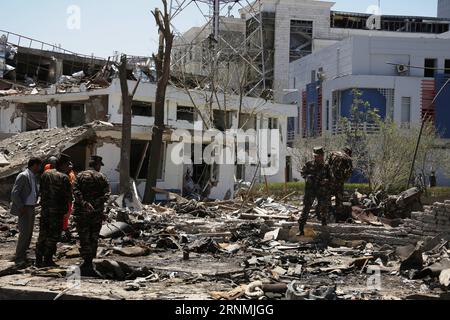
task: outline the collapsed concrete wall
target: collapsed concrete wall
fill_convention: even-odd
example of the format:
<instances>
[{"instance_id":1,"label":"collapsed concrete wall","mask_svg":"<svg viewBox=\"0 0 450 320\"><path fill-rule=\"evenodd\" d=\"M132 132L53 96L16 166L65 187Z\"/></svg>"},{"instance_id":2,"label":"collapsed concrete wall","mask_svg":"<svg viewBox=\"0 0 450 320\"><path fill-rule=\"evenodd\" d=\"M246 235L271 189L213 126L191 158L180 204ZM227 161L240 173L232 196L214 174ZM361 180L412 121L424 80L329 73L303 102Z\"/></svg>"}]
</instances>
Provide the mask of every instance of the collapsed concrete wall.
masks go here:
<instances>
[{"instance_id":1,"label":"collapsed concrete wall","mask_svg":"<svg viewBox=\"0 0 450 320\"><path fill-rule=\"evenodd\" d=\"M20 133L10 138L0 141L0 152L8 162L8 164L0 168L0 195L4 200L8 200L14 181L14 177L20 172L25 169L29 159L32 157L38 157L45 161L52 155L57 155L84 141L94 140L96 136L96 130L101 130L106 127L111 128L105 123L99 122L95 122L80 127L72 128L58 128L32 131Z\"/></svg>"}]
</instances>

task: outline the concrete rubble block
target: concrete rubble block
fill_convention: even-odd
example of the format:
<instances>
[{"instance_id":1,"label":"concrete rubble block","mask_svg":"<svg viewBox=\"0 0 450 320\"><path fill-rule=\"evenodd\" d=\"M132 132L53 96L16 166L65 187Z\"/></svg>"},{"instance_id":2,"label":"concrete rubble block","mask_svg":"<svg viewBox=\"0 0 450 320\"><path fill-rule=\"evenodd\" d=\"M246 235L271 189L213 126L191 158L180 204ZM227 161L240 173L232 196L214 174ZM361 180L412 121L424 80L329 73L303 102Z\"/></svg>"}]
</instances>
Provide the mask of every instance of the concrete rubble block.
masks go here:
<instances>
[{"instance_id":1,"label":"concrete rubble block","mask_svg":"<svg viewBox=\"0 0 450 320\"><path fill-rule=\"evenodd\" d=\"M151 251L147 248L140 247L136 246L137 247L125 247L121 248L119 247L115 247L113 250L113 252L122 256L131 257L136 257L145 256L149 254L150 252Z\"/></svg>"},{"instance_id":2,"label":"concrete rubble block","mask_svg":"<svg viewBox=\"0 0 450 320\"><path fill-rule=\"evenodd\" d=\"M425 212L412 212L411 215L411 219L415 220L419 220L423 217L424 213Z\"/></svg>"},{"instance_id":3,"label":"concrete rubble block","mask_svg":"<svg viewBox=\"0 0 450 320\"><path fill-rule=\"evenodd\" d=\"M100 237L103 238L116 238L130 233L134 231L133 230L131 226L126 223L122 222L114 222L116 223L104 224L100 232Z\"/></svg>"},{"instance_id":4,"label":"concrete rubble block","mask_svg":"<svg viewBox=\"0 0 450 320\"><path fill-rule=\"evenodd\" d=\"M449 226L450 224L450 219L446 218L439 218L436 220L438 225L440 225Z\"/></svg>"},{"instance_id":5,"label":"concrete rubble block","mask_svg":"<svg viewBox=\"0 0 450 320\"><path fill-rule=\"evenodd\" d=\"M432 216L424 215L422 218L421 222L423 222L425 224L436 224L436 217Z\"/></svg>"},{"instance_id":6,"label":"concrete rubble block","mask_svg":"<svg viewBox=\"0 0 450 320\"><path fill-rule=\"evenodd\" d=\"M448 288L450 285L450 269L446 269L446 270L441 271L441 273L439 277L440 284L446 288Z\"/></svg>"}]
</instances>

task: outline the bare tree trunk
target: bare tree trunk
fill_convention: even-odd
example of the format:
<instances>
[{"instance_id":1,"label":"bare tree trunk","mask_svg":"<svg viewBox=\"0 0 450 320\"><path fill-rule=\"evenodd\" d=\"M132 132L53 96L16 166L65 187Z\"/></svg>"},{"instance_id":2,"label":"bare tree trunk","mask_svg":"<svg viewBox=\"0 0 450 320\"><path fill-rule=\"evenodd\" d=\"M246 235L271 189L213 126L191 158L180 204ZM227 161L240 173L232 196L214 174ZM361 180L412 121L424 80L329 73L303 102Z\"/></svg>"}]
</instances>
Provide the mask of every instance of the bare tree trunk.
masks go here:
<instances>
[{"instance_id":1,"label":"bare tree trunk","mask_svg":"<svg viewBox=\"0 0 450 320\"><path fill-rule=\"evenodd\" d=\"M157 87L155 103L155 124L153 128L149 166L143 203L149 204L154 202L156 194L154 190L156 186L158 175L158 169L161 162L161 156L163 144L164 120L164 112L166 91L170 76L171 51L174 37L171 31L167 0L162 0L164 7L164 14L157 7L153 13L159 29L159 47L157 55L154 57L157 74Z\"/></svg>"},{"instance_id":2,"label":"bare tree trunk","mask_svg":"<svg viewBox=\"0 0 450 320\"><path fill-rule=\"evenodd\" d=\"M121 148L120 171L120 193L124 194L129 192L130 186L130 164L131 142L131 128L132 122L131 99L129 92L127 80L127 56L122 54L121 58L121 62L119 68L119 74L122 96L122 113L123 117L122 124L122 141Z\"/></svg>"}]
</instances>

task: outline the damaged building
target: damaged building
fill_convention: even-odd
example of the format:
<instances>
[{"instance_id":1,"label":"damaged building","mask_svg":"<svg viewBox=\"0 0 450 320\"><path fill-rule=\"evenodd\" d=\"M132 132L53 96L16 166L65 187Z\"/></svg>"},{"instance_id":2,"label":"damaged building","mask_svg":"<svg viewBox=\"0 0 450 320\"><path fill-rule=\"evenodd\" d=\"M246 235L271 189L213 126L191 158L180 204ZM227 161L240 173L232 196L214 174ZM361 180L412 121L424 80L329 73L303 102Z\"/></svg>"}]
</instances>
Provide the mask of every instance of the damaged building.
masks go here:
<instances>
[{"instance_id":1,"label":"damaged building","mask_svg":"<svg viewBox=\"0 0 450 320\"><path fill-rule=\"evenodd\" d=\"M96 154L104 158L105 166L103 170L111 182L113 191L118 191L122 116L120 80L114 76L108 77L111 68L106 68L108 61L104 60L87 66L93 68L92 75L80 65L73 69L62 69L57 81L46 77L43 82L36 81L26 84L26 79L18 78L8 80L8 72L1 81L3 88L0 99L0 132L4 137L13 136L13 143L20 143L21 133L43 130L47 132L56 128L77 128L96 121L100 121L111 124L110 129L97 132L93 141L82 141L64 151L72 156L76 171L80 171L86 168L90 155ZM191 165L178 165L172 158L172 153L180 141L173 133L177 130L185 130L192 133L199 130L204 134L210 128L204 127L197 129L196 124L201 123L201 109L205 107L204 92L194 90L187 92L183 89L169 86L166 98L164 146L157 187L161 189L182 193L185 175L189 170L195 183L205 188L204 174L206 170L215 184L210 187L209 197L217 199L233 196L235 183L239 180L251 181L257 171L259 179L262 169L257 163L248 165L222 164L208 166L203 162L195 162ZM222 94L219 103L215 102L213 107L216 120L212 127L224 132L238 128L239 118L244 130L254 130L254 136L262 129L279 130L279 148L276 152L280 166L268 176L268 182L281 182L285 181L287 125L287 118L296 115L296 106L276 104L260 99L245 97L242 104L238 96L226 96ZM151 134L154 121L154 109L156 86L152 81L151 73L144 73L145 79L139 83L132 105L132 115L131 177L136 180L138 192L142 195L145 187L151 142ZM130 61L129 79L133 79L139 61ZM53 57L53 52L43 51L33 51L35 55L42 58ZM203 145L199 147L202 151L213 140L199 141L194 140L190 143ZM7 144L2 151L5 158L11 157ZM136 87L137 81L129 80L130 93ZM11 44L7 47L19 53L22 49ZM18 56L16 60L22 63L22 57Z\"/></svg>"},{"instance_id":2,"label":"damaged building","mask_svg":"<svg viewBox=\"0 0 450 320\"><path fill-rule=\"evenodd\" d=\"M122 87L118 76L117 57L105 59L84 56L31 39L6 32L0 43L0 299L84 299L129 300L178 299L253 300L254 304L263 300L385 300L450 299L450 201L439 196L425 195L420 188L412 188L395 195L380 191L346 190L342 211L338 213L336 197L331 201L327 226L321 223L324 217L314 208L302 235L298 222L306 201L302 189L269 195L270 182L284 182L293 178L288 146L297 135L303 138L333 131L335 119L348 111L348 90L357 86L370 101L382 107L383 114L405 124L420 122L425 103L448 75L429 70L446 69L446 55L432 55L433 51L450 52L447 41L442 40L449 25L445 19L383 16L379 30L366 30L362 22L366 15L330 11L333 3L320 1L262 0L264 31L273 38L264 44L269 53L268 83L279 91L274 103L267 99L212 92L203 87L170 85L165 96L163 146L158 171L158 203L142 204L136 196L144 193L156 113L156 93L155 74L151 60L145 57L128 57L127 85L132 96L130 172L134 182L131 202L127 194L119 194L120 167L123 114ZM78 273L82 256L78 243L81 235L73 217L55 255L57 267L42 268L31 263L17 267L11 260L19 233L18 218L9 214L9 194L15 178L33 155L43 159L62 152L71 156L75 172L85 170L91 155L103 156L103 169L114 192L107 198L93 273L87 277ZM240 19L227 17L231 32L226 39L240 41L239 33L252 34L257 23L243 14ZM448 91L433 106L435 122L447 126ZM204 51L187 51L174 53L194 73L198 66L195 61ZM252 158L253 162L209 162L204 155L214 158L241 152ZM208 195L201 200L184 193L187 177ZM38 204L32 247L42 222L42 206ZM433 60L435 68L398 68ZM413 33L422 38L423 44L412 50ZM265 192L252 189L255 182L266 184ZM236 129L246 130L241 142ZM194 29L189 36L191 42L200 29ZM235 149L235 140L243 146L241 150ZM380 34L368 37L372 31Z\"/></svg>"}]
</instances>

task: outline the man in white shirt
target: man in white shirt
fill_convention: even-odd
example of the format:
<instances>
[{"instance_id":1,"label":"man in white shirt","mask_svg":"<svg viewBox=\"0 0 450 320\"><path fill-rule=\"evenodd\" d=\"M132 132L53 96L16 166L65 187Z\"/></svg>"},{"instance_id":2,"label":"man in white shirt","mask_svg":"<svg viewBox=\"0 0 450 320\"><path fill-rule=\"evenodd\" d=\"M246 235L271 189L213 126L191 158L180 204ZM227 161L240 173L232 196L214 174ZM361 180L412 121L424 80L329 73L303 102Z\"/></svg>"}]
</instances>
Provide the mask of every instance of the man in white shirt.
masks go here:
<instances>
[{"instance_id":1,"label":"man in white shirt","mask_svg":"<svg viewBox=\"0 0 450 320\"><path fill-rule=\"evenodd\" d=\"M27 261L27 252L31 243L35 219L35 209L38 199L39 191L37 181L37 175L41 169L42 161L37 158L31 158L28 163L28 168L17 176L11 195L12 204L11 205L11 214L19 217L19 221L18 225L19 231L19 235L14 262L19 266L25 265Z\"/></svg>"}]
</instances>

